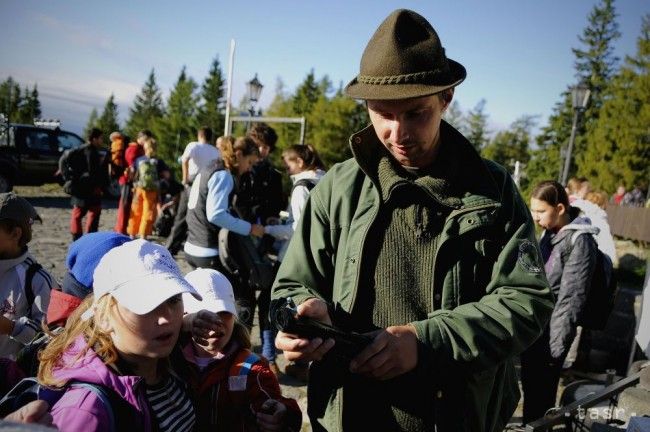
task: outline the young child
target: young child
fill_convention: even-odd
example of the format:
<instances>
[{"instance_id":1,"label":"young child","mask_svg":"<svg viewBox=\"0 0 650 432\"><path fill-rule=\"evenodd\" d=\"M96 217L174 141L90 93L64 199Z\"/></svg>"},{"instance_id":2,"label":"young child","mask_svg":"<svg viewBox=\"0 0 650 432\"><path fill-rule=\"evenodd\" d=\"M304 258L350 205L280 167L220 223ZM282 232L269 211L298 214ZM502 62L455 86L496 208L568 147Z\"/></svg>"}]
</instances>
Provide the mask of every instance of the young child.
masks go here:
<instances>
[{"instance_id":1,"label":"young child","mask_svg":"<svg viewBox=\"0 0 650 432\"><path fill-rule=\"evenodd\" d=\"M531 195L530 208L534 222L544 230L540 239L540 247L548 280L556 299L556 304L549 323L540 337L521 356L521 374L524 397L523 418L525 424L542 417L548 409L555 406L557 388L562 367L577 332L577 323L584 309L587 293L595 267L597 256L597 245L591 234L596 234L599 230L591 225L589 219L578 216L580 209L570 206L567 191L556 181L543 181L535 187ZM587 234L571 239L577 231L583 231Z\"/></svg>"},{"instance_id":2,"label":"young child","mask_svg":"<svg viewBox=\"0 0 650 432\"><path fill-rule=\"evenodd\" d=\"M160 180L170 178L170 173L169 169L162 159L155 158L157 145L153 138L148 137L144 139L144 149L145 155L136 160L134 166L134 170L136 174L135 184L135 190L132 203L127 230L128 234L133 238L137 236L144 239L151 235L153 227L158 211L160 195Z\"/></svg>"},{"instance_id":3,"label":"young child","mask_svg":"<svg viewBox=\"0 0 650 432\"><path fill-rule=\"evenodd\" d=\"M65 389L65 393L52 407L53 424L61 431L108 431L113 423L116 430L173 431L191 431L195 422L194 409L184 384L168 366L168 358L177 341L182 324L183 310L181 293L188 293L200 299L200 295L184 279L176 263L164 247L144 240L135 240L111 249L102 257L93 274L93 296L89 296L69 317L63 332L54 337L41 354L38 379L41 384L49 387ZM111 401L109 409L101 397L91 389L79 386L75 382L93 383L105 389ZM127 411L129 416L115 415Z\"/></svg>"},{"instance_id":4,"label":"young child","mask_svg":"<svg viewBox=\"0 0 650 432\"><path fill-rule=\"evenodd\" d=\"M41 220L32 206L24 199L11 192L0 194L0 357L14 358L23 345L29 342L40 329L40 325L48 306L51 289L57 285L47 271L41 268L30 254L27 246L32 237L32 225L34 221Z\"/></svg>"},{"instance_id":5,"label":"young child","mask_svg":"<svg viewBox=\"0 0 650 432\"><path fill-rule=\"evenodd\" d=\"M186 274L186 280L203 296L203 302L186 298L185 311L191 314L201 311L194 320L192 339L183 344L183 354L188 366L188 377L196 393L198 431L218 430L261 431L300 430L302 414L295 400L283 397L276 377L265 359L251 352L250 336L246 327L238 321L232 285L223 274L212 269L201 268ZM199 319L210 324L204 333L198 323Z\"/></svg>"},{"instance_id":6,"label":"young child","mask_svg":"<svg viewBox=\"0 0 650 432\"><path fill-rule=\"evenodd\" d=\"M52 290L47 315L47 325L51 327L63 327L68 317L81 303L85 298L93 292L93 273L101 258L110 250L131 240L128 236L113 232L96 232L87 234L70 244L66 258L66 266L68 270L63 279L61 289Z\"/></svg>"}]
</instances>

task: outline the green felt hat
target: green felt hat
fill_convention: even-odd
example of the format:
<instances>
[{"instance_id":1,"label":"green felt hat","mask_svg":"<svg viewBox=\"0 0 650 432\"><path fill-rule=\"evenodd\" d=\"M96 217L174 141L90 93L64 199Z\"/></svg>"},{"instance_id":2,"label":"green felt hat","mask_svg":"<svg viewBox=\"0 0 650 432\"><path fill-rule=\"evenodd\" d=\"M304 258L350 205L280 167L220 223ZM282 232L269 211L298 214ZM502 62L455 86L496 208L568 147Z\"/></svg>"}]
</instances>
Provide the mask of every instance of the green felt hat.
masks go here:
<instances>
[{"instance_id":1,"label":"green felt hat","mask_svg":"<svg viewBox=\"0 0 650 432\"><path fill-rule=\"evenodd\" d=\"M372 100L388 100L403 99L431 95L460 84L466 78L466 70L460 63L447 58L437 33L425 18L411 10L399 9L390 14L381 24L368 43L361 59L359 75L346 86L346 94L355 99Z\"/></svg>"}]
</instances>

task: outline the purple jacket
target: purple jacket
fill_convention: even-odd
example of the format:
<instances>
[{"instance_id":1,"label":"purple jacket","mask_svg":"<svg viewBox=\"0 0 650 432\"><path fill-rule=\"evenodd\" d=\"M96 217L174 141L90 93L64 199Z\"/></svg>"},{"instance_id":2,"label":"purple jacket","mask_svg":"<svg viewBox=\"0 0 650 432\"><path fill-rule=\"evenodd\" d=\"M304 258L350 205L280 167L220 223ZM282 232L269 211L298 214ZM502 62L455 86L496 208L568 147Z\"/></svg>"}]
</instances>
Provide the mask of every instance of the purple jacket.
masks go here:
<instances>
[{"instance_id":1,"label":"purple jacket","mask_svg":"<svg viewBox=\"0 0 650 432\"><path fill-rule=\"evenodd\" d=\"M84 355L75 361L76 356L87 346L84 336L79 336L71 346L63 354L60 366L55 369L53 373L55 378L66 381L74 380L103 385L113 390L136 409L143 417L142 423L147 431L151 431L151 415L146 396L146 391L143 379L138 376L121 376L105 365L92 349L88 349ZM54 425L62 432L68 431L72 432L85 431L109 432L110 427L108 414L103 402L91 390L80 388L70 388L52 408L51 412Z\"/></svg>"}]
</instances>

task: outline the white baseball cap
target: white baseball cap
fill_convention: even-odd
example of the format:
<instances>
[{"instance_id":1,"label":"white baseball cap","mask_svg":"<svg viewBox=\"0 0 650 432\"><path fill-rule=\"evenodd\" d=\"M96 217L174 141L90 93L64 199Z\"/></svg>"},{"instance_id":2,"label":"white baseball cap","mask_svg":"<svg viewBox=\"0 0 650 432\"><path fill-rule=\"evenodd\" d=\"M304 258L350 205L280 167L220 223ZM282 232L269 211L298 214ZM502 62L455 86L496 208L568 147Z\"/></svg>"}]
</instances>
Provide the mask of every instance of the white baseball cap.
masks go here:
<instances>
[{"instance_id":1,"label":"white baseball cap","mask_svg":"<svg viewBox=\"0 0 650 432\"><path fill-rule=\"evenodd\" d=\"M94 283L93 290L95 302L105 294L111 294L117 301L121 305L138 315L145 315L173 296L183 293L188 293L200 300L201 296L184 278L178 266L166 248L158 244L141 239L125 243L108 251L100 260L94 272L93 279Z\"/></svg>"},{"instance_id":2,"label":"white baseball cap","mask_svg":"<svg viewBox=\"0 0 650 432\"><path fill-rule=\"evenodd\" d=\"M193 313L204 309L216 313L226 311L238 316L235 304L235 299L232 286L229 280L221 273L213 269L199 268L185 275L186 281L192 285L201 296L203 300L199 301L187 295L184 296L184 305L186 313Z\"/></svg>"}]
</instances>

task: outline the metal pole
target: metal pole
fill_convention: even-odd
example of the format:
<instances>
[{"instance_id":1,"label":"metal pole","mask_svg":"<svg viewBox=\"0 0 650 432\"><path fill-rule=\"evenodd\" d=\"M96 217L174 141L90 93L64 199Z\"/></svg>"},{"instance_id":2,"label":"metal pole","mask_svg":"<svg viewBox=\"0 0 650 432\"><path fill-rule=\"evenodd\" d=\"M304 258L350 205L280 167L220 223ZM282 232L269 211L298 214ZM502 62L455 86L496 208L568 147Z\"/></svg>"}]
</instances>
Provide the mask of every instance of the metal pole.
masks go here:
<instances>
[{"instance_id":1,"label":"metal pole","mask_svg":"<svg viewBox=\"0 0 650 432\"><path fill-rule=\"evenodd\" d=\"M231 39L230 49L229 64L227 87L226 114L225 112L225 126L224 135L228 136L231 132L230 112L231 108L232 88L233 70L234 64L235 44L235 40Z\"/></svg>"},{"instance_id":2,"label":"metal pole","mask_svg":"<svg viewBox=\"0 0 650 432\"><path fill-rule=\"evenodd\" d=\"M304 145L306 129L306 119L305 117L301 117L301 125L300 140L300 144L303 145Z\"/></svg>"},{"instance_id":3,"label":"metal pole","mask_svg":"<svg viewBox=\"0 0 650 432\"><path fill-rule=\"evenodd\" d=\"M564 171L563 169L561 184L566 186L568 177L571 160L574 142L577 129L578 117L580 112L577 108L574 113L573 123L571 133L564 166Z\"/></svg>"}]
</instances>

